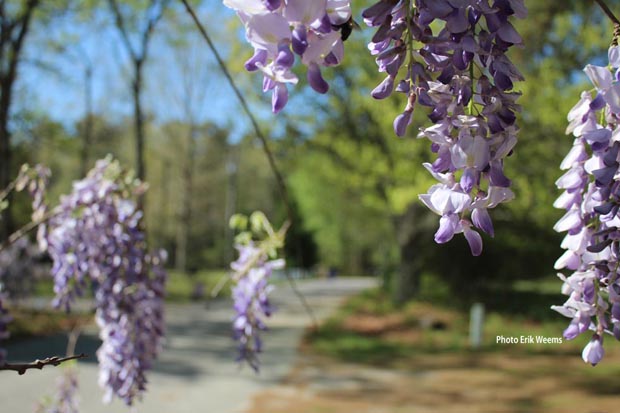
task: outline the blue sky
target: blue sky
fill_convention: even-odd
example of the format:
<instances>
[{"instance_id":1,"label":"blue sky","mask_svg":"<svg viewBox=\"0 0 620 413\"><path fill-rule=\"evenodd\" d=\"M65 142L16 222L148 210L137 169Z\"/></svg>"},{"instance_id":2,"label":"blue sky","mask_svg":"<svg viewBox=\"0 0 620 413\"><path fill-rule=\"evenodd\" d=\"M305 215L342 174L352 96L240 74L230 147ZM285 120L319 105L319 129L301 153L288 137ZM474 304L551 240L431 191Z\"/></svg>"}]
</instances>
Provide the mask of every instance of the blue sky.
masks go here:
<instances>
[{"instance_id":1,"label":"blue sky","mask_svg":"<svg viewBox=\"0 0 620 413\"><path fill-rule=\"evenodd\" d=\"M59 19L49 29L32 31L20 71L20 77L16 91L16 109L24 108L45 113L69 128L85 115L84 100L86 61L91 61L93 69L94 111L116 122L133 114L129 84L130 73L129 59L107 9L103 9L96 17L82 25L76 25L74 19L70 17ZM160 25L152 43L149 60L146 67L144 104L148 113L159 123L184 118L181 101L185 92L184 84L189 78L195 100L195 115L199 121L211 121L231 130L231 141L237 140L247 127L247 121L239 110L237 101L215 62L210 51L194 27L188 27L186 38L190 48L174 50L165 39L165 23ZM215 21L225 23L236 16L218 1L210 3L209 9L200 10L201 19L211 33L222 54L228 55L228 43L219 27L208 27ZM256 78L249 73L241 82L247 85L249 81L255 86L247 89L256 95L249 97L259 117L269 116L270 96L263 96ZM70 46L64 51L53 50L49 45L50 41ZM248 45L248 58L252 52ZM190 68L184 71L182 67Z\"/></svg>"}]
</instances>

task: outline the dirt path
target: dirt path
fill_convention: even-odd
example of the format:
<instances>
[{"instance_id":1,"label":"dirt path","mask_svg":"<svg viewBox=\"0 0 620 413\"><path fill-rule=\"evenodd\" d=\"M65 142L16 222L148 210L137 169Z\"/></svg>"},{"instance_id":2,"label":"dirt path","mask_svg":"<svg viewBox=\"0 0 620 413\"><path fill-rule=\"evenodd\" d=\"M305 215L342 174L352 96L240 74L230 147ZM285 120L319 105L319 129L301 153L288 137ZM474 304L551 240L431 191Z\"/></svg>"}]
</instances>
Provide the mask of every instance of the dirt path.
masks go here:
<instances>
[{"instance_id":1,"label":"dirt path","mask_svg":"<svg viewBox=\"0 0 620 413\"><path fill-rule=\"evenodd\" d=\"M615 413L620 399L617 380L602 381L592 377L570 374L583 368L583 363L573 356L514 356L502 354L488 354L477 357L458 355L439 355L402 369L386 369L339 362L325 357L307 355L297 365L279 387L266 390L257 395L248 413L340 413L345 412L370 413Z\"/></svg>"}]
</instances>

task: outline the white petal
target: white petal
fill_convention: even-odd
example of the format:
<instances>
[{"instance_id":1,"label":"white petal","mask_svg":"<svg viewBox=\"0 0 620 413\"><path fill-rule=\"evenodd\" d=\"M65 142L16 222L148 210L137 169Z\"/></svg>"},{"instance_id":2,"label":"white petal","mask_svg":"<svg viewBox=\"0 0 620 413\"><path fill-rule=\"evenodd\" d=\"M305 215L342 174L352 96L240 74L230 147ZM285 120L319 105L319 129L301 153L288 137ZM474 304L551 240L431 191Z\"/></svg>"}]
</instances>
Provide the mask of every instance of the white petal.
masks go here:
<instances>
[{"instance_id":1,"label":"white petal","mask_svg":"<svg viewBox=\"0 0 620 413\"><path fill-rule=\"evenodd\" d=\"M564 232L572 229L582 225L582 221L580 213L578 209L572 209L565 214L555 225L553 228L556 232Z\"/></svg>"},{"instance_id":2,"label":"white petal","mask_svg":"<svg viewBox=\"0 0 620 413\"><path fill-rule=\"evenodd\" d=\"M600 90L603 90L611 87L613 79L610 71L605 67L596 66L588 64L585 68L584 71L596 88Z\"/></svg>"}]
</instances>

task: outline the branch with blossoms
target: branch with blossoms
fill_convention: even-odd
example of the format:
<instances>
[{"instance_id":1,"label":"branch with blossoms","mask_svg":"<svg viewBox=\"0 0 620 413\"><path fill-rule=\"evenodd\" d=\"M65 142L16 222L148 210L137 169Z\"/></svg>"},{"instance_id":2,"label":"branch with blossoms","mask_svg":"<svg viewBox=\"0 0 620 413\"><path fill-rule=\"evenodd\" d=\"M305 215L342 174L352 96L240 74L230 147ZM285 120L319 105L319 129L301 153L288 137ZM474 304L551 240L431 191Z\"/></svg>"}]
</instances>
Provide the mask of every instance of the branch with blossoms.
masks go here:
<instances>
[{"instance_id":1,"label":"branch with blossoms","mask_svg":"<svg viewBox=\"0 0 620 413\"><path fill-rule=\"evenodd\" d=\"M281 198L286 208L289 226L296 222L295 213L291 204L288 188L282 173L276 163L275 158L267 138L261 129L244 96L241 92L223 59L204 26L187 0L181 0L191 18L213 54L221 70L228 82L253 128L256 136L260 140L271 170L276 180ZM347 28L352 21L349 0L330 0L331 8L324 21L330 21L332 31L341 33L340 37L343 42L348 37ZM303 294L299 291L294 280L287 270L285 273L290 286L312 321L313 325L317 326L317 321L313 311ZM306 32L306 40L303 40L302 28L296 27L299 44L295 48L302 56L308 45ZM264 2L265 10L277 10L282 4L280 0ZM238 7L248 7L253 8L257 5L242 5L238 0L232 0L226 5L243 13ZM318 2L313 6L308 1L306 5L289 2L294 7L298 8L297 13L305 7L312 6L316 8ZM250 72L259 62L251 59L246 67ZM212 296L216 295L223 286L223 282L217 285L212 292ZM301 249L298 244L297 249Z\"/></svg>"},{"instance_id":2,"label":"branch with blossoms","mask_svg":"<svg viewBox=\"0 0 620 413\"><path fill-rule=\"evenodd\" d=\"M441 218L434 238L437 243L449 242L457 233L463 233L474 256L482 254L482 232L494 236L494 227L488 210L512 199L511 181L504 173L504 161L512 154L517 141L518 127L516 123L520 93L514 86L524 78L507 56L510 47L522 45L522 40L512 23L512 18L526 18L527 12L523 0L480 1L424 0L380 0L362 12L365 24L377 29L368 46L385 78L371 93L375 99L385 99L395 91L406 95L405 109L393 121L396 136L406 136L416 105L427 107L432 126L421 128L417 136L429 139L436 159L423 165L439 183L420 196L421 201ZM568 115L570 123L567 132L575 136L574 145L560 167L567 171L555 184L566 192L553 205L568 210L555 226L556 231L568 233L561 246L568 251L556 262L556 268L574 270L570 277L560 274L568 300L563 306L553 308L573 319L563 335L569 340L590 329L594 331L591 341L583 350L583 360L594 365L603 358L603 335L608 332L620 340L620 129L620 21L603 0L594 0L614 24L614 40L609 51L609 68L587 65L585 71L596 89L585 93ZM272 109L275 114L283 109L288 99L288 85L298 84L298 79L292 70L298 58L307 68L307 81L316 92L325 93L329 90L318 67L338 64L343 57L344 23L352 18L348 0L289 1L271 0L242 1L224 0L224 4L236 11L245 28L247 38L255 52L245 65L246 69L263 74L263 92L272 91Z\"/></svg>"},{"instance_id":3,"label":"branch with blossoms","mask_svg":"<svg viewBox=\"0 0 620 413\"><path fill-rule=\"evenodd\" d=\"M20 169L17 178L8 185L0 194L0 205L5 202L8 195L13 191L21 192L27 190L32 199L32 205L33 211L31 215L31 221L8 236L0 245L0 252L8 248L16 242L37 228L41 231L45 231L45 224L59 211L49 211L45 198L48 181L51 174L50 170L42 165L37 165L31 168L28 164L24 164Z\"/></svg>"},{"instance_id":4,"label":"branch with blossoms","mask_svg":"<svg viewBox=\"0 0 620 413\"><path fill-rule=\"evenodd\" d=\"M271 304L268 297L273 288L269 281L274 270L283 269L285 265L284 259L278 259L278 250L283 248L286 233L290 223L286 222L279 231L275 231L265 215L258 210L248 217L239 214L232 216L230 222L231 228L240 231L235 240L235 246L239 253L238 259L231 264L232 273L230 278L233 283L232 293L236 315L233 322L233 335L238 344L239 354L237 360L247 362L255 371L259 371L259 362L258 355L262 350L261 332L267 329L263 319L271 316L275 309Z\"/></svg>"},{"instance_id":5,"label":"branch with blossoms","mask_svg":"<svg viewBox=\"0 0 620 413\"><path fill-rule=\"evenodd\" d=\"M504 174L504 159L512 153L518 131L515 113L521 109L515 102L521 94L514 90L514 83L524 79L506 55L510 47L521 44L521 38L510 21L510 17L524 18L527 13L522 0L453 2L446 0L381 0L364 11L362 15L366 25L378 28L369 46L385 79L371 92L375 99L386 99L395 90L408 96L405 109L394 121L394 130L397 136L405 136L417 104L431 108L430 119L434 125L420 130L418 136L428 138L438 159L423 166L440 182L419 198L426 206L441 217L434 239L438 243L446 243L459 233L463 233L474 256L482 253L481 231L493 237L494 229L488 210L512 199L511 182ZM307 83L318 93L326 93L329 87L321 75L320 67L330 67L340 63L344 55L344 44L352 24L350 0L301 1L252 1L224 0L224 5L236 11L245 28L246 36L255 53L245 64L246 70L263 74L263 92L272 91L272 109L275 114L283 109L288 99L288 85L298 84L298 77L291 71L298 60L307 67Z\"/></svg>"},{"instance_id":6,"label":"branch with blossoms","mask_svg":"<svg viewBox=\"0 0 620 413\"><path fill-rule=\"evenodd\" d=\"M385 78L372 92L374 99L386 99L394 90L407 96L405 110L393 120L396 136L406 136L416 104L429 108L432 126L420 129L417 137L431 140L431 151L437 155L436 161L423 165L438 182L419 198L428 208L441 217L434 239L439 244L447 242L459 233L463 233L474 256L482 253L481 231L493 236L494 230L488 210L512 199L511 182L503 173L505 158L511 154L517 140L516 114L520 109L516 102L521 93L513 89L516 82L524 78L506 55L512 45L521 45L522 39L510 21L510 17L525 18L527 13L522 0L461 2L458 6L447 0L382 0L362 12L366 25L378 28L368 46Z\"/></svg>"},{"instance_id":7,"label":"branch with blossoms","mask_svg":"<svg viewBox=\"0 0 620 413\"><path fill-rule=\"evenodd\" d=\"M23 236L30 230L38 227L37 238L40 249L47 252L53 261L52 272L55 293L54 306L69 311L74 300L92 286L95 292L96 320L99 327L102 344L97 353L100 369L99 383L105 390L105 402L117 397L130 405L144 393L147 373L161 349L164 332L163 309L166 275L163 266L166 256L164 251L148 252L142 225L143 214L135 201L146 189L146 185L136 179L132 173L121 168L118 162L109 157L97 162L95 168L81 181L74 182L72 193L62 197L59 205L51 210L45 200L49 171L44 167L23 168L14 186L15 190L27 189L32 198L33 211L32 222L16 234ZM6 325L10 319L0 301L0 339L8 336ZM5 357L6 352L0 352L0 356ZM50 358L53 366L56 358Z\"/></svg>"},{"instance_id":8,"label":"branch with blossoms","mask_svg":"<svg viewBox=\"0 0 620 413\"><path fill-rule=\"evenodd\" d=\"M554 227L557 232L568 232L561 245L566 251L555 263L556 270L567 269L573 271L571 275L557 274L563 282L562 292L569 297L562 306L552 306L554 310L572 320L562 335L569 340L589 331L593 332L590 340L583 350L582 357L586 363L597 365L605 355L603 343L606 333L620 340L620 160L620 47L618 43L618 20L602 1L596 1L616 26L613 42L608 52L608 67L588 65L583 69L595 88L581 93L581 98L568 114L569 123L566 132L574 135L573 146L559 167L566 171L556 182L556 186L564 191L553 206L567 211Z\"/></svg>"},{"instance_id":9,"label":"branch with blossoms","mask_svg":"<svg viewBox=\"0 0 620 413\"><path fill-rule=\"evenodd\" d=\"M194 22L200 33L203 38L212 52L222 72L227 80L235 95L239 101L244 112L250 121L256 135L261 142L263 150L267 158L271 170L276 180L281 197L287 210L288 219L292 223L294 220L294 212L290 200L287 186L283 176L276 163L275 158L266 137L263 133L256 118L250 109L248 104L232 76L227 66L204 26L187 0L181 0L191 18Z\"/></svg>"}]
</instances>

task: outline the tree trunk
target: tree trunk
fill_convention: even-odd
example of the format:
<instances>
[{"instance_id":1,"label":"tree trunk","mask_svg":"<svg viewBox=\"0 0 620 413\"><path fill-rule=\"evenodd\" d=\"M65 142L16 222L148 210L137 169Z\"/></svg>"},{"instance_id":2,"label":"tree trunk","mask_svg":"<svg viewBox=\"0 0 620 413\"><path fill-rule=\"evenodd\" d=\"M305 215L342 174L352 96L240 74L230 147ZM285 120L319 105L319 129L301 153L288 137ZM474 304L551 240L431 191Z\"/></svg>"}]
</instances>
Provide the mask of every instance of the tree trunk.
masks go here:
<instances>
[{"instance_id":1,"label":"tree trunk","mask_svg":"<svg viewBox=\"0 0 620 413\"><path fill-rule=\"evenodd\" d=\"M144 142L145 138L144 127L144 117L141 99L142 87L142 70L144 59L136 59L134 63L135 76L132 89L133 93L134 111L134 127L136 142L136 169L137 177L144 182L146 179L146 173L144 155Z\"/></svg>"},{"instance_id":2,"label":"tree trunk","mask_svg":"<svg viewBox=\"0 0 620 413\"><path fill-rule=\"evenodd\" d=\"M424 248L425 243L433 242L427 238L429 233L433 233L434 228L436 225L436 217L418 202L413 202L405 212L393 220L399 245L400 255L400 262L395 281L392 289L394 302L401 304L416 297L419 293L420 287L420 278L423 260L425 259Z\"/></svg>"},{"instance_id":3,"label":"tree trunk","mask_svg":"<svg viewBox=\"0 0 620 413\"><path fill-rule=\"evenodd\" d=\"M144 61L142 58L134 59L134 79L132 87L134 108L134 121L136 168L137 178L146 183L146 171L144 155L145 140L144 123L143 111L141 98L142 88L142 69ZM140 194L137 200L137 207L143 212L143 216L146 216L146 209L145 194ZM147 230L143 227L143 231Z\"/></svg>"},{"instance_id":4,"label":"tree trunk","mask_svg":"<svg viewBox=\"0 0 620 413\"><path fill-rule=\"evenodd\" d=\"M10 133L8 129L8 116L10 105L10 86L6 86L6 82L2 82L2 93L0 97L0 191L7 187L11 181L11 164L12 158L10 138ZM12 219L10 198L8 198L9 204L2 212L0 223L0 239L5 239L13 231L14 227Z\"/></svg>"},{"instance_id":5,"label":"tree trunk","mask_svg":"<svg viewBox=\"0 0 620 413\"><path fill-rule=\"evenodd\" d=\"M24 5L23 13L12 21L5 18L4 0L1 2L2 20L0 20L1 39L0 50L2 51L0 63L0 108L0 190L6 188L12 180L12 159L11 136L9 128L9 121L12 98L13 86L17 77L17 69L24 41L29 29L32 16L35 9L39 5L39 0L30 0ZM5 238L15 229L11 212L10 197L9 204L7 208L2 211L0 226L0 240ZM8 63L3 61L8 58Z\"/></svg>"},{"instance_id":6,"label":"tree trunk","mask_svg":"<svg viewBox=\"0 0 620 413\"><path fill-rule=\"evenodd\" d=\"M187 138L185 162L183 162L183 170L182 177L183 181L181 197L181 201L179 215L179 220L177 228L177 241L175 259L176 269L183 272L187 270L187 249L191 226L192 210L191 206L193 185L193 174L195 159L195 151L196 129L192 124Z\"/></svg>"},{"instance_id":7,"label":"tree trunk","mask_svg":"<svg viewBox=\"0 0 620 413\"><path fill-rule=\"evenodd\" d=\"M84 177L88 171L89 167L89 157L90 147L93 142L93 104L92 81L92 67L88 66L85 71L84 97L85 111L84 127L82 136L83 138L80 159L80 178Z\"/></svg>"}]
</instances>

